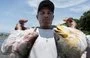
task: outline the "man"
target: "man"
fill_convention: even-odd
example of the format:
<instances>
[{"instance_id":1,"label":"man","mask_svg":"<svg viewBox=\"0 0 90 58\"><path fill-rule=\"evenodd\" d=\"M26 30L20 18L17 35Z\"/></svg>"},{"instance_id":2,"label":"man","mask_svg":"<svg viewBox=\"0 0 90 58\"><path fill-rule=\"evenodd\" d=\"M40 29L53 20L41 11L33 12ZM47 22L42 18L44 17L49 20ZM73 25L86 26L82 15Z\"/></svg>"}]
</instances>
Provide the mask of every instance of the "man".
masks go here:
<instances>
[{"instance_id":1,"label":"man","mask_svg":"<svg viewBox=\"0 0 90 58\"><path fill-rule=\"evenodd\" d=\"M31 51L30 58L57 58L57 52L55 42L53 34L54 36L54 32L52 28L52 23L54 16L54 4L50 1L46 0L48 1L42 1L39 5L37 13L37 17L36 15L38 21L40 25L39 29L38 27L37 29L37 33L38 31L39 35L37 39L34 44L34 46L33 46Z\"/></svg>"},{"instance_id":2,"label":"man","mask_svg":"<svg viewBox=\"0 0 90 58\"><path fill-rule=\"evenodd\" d=\"M20 43L20 40L18 45L16 42L17 45L14 44L13 47L17 46L16 47L16 50L13 51L19 51L16 53L20 56L21 54L22 56L25 55L25 52L23 51L27 50L27 46L30 50L29 51L29 55L26 56L30 56L27 58L60 58L58 57L65 58L75 58L75 57L76 56L76 57L77 58L78 55L77 55L73 56L71 55L73 54L69 55L69 53L65 53L61 51L62 46L61 48L60 44L62 43L59 44L58 40L60 41L62 37L58 39L58 37L57 37L54 35L55 31L53 30L52 23L54 16L54 5L51 1L47 0L43 0L45 1L41 1L38 8L37 15L36 16L38 21L40 25L40 27L34 30L37 30L33 32L35 33L33 33L32 31L25 32L30 34L26 35L24 35L23 39L26 40L22 42L22 40ZM6 45L7 46L3 45L2 44L2 49L1 47L2 52L5 51L5 47L9 47ZM82 47L85 43L86 45L86 40L83 38L84 40L84 44L79 47ZM38 37L33 34L35 34L36 31L37 32L39 36ZM82 44L83 41L79 41L82 42L79 44ZM78 58L80 58L82 56L80 55ZM86 48L86 46L85 44L84 48ZM58 29L59 31L62 29ZM19 37L21 36L18 36L15 38ZM72 51L73 50L69 51L72 52ZM64 34L59 34L62 35ZM65 54L60 54L63 53ZM26 29L25 31L27 31ZM8 44L7 42L6 44ZM11 46L12 49L11 50L13 49ZM71 56L73 57L70 57Z\"/></svg>"}]
</instances>

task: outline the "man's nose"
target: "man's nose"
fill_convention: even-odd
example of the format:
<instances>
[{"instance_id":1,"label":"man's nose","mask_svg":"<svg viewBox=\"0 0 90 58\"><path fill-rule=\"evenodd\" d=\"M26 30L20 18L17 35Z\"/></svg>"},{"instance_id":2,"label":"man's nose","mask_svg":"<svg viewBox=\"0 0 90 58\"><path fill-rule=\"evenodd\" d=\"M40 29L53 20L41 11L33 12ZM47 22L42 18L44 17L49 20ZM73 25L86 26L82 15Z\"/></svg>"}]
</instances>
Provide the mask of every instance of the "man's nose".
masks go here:
<instances>
[{"instance_id":1,"label":"man's nose","mask_svg":"<svg viewBox=\"0 0 90 58\"><path fill-rule=\"evenodd\" d=\"M48 14L44 14L44 17L47 18L48 18L49 15Z\"/></svg>"}]
</instances>

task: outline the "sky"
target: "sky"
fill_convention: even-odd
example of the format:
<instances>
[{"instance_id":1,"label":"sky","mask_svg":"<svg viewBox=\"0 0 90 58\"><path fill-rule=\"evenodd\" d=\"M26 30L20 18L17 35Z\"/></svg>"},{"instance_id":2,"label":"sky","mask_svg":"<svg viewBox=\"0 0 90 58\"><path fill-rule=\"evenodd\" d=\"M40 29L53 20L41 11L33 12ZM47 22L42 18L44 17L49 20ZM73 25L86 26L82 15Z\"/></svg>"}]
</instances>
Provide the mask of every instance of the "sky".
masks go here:
<instances>
[{"instance_id":1,"label":"sky","mask_svg":"<svg viewBox=\"0 0 90 58\"><path fill-rule=\"evenodd\" d=\"M36 18L37 10L38 6L40 2L41 1L43 0L0 0L0 32L11 32L9 31L14 30L15 26L18 22L19 20L23 18L23 19L27 19L28 21L25 26L29 27L33 27L34 25L34 27L39 26L39 24ZM84 12L89 10L90 8L90 0L51 0L55 5L55 11L54 16L53 25L55 25L63 23L63 20L67 18L72 17L77 19L81 18L79 17L82 16Z\"/></svg>"}]
</instances>

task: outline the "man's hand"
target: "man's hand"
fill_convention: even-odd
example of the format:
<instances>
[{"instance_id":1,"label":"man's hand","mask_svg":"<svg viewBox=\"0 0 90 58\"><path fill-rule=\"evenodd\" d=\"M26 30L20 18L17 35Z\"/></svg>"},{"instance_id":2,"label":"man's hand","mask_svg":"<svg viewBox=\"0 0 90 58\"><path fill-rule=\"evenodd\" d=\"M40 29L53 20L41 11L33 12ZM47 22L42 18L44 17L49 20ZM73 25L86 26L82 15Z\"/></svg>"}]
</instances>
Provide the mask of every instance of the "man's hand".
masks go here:
<instances>
[{"instance_id":1,"label":"man's hand","mask_svg":"<svg viewBox=\"0 0 90 58\"><path fill-rule=\"evenodd\" d=\"M74 18L67 18L69 19L64 19L64 20L68 27L76 28L77 24L73 19Z\"/></svg>"},{"instance_id":2,"label":"man's hand","mask_svg":"<svg viewBox=\"0 0 90 58\"><path fill-rule=\"evenodd\" d=\"M26 30L27 29L24 25L27 21L28 23L28 20L22 19L20 19L18 24L16 24L15 30Z\"/></svg>"}]
</instances>

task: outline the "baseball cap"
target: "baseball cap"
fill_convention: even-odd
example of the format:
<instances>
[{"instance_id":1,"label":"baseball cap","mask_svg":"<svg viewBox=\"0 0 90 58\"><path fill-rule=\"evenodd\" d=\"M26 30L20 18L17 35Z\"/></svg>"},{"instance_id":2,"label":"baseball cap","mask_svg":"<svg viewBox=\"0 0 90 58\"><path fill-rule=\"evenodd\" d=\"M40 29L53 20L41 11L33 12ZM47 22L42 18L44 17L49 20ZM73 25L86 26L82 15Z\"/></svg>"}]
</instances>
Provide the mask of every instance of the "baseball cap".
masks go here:
<instances>
[{"instance_id":1,"label":"baseball cap","mask_svg":"<svg viewBox=\"0 0 90 58\"><path fill-rule=\"evenodd\" d=\"M41 1L38 7L38 13L42 8L46 7L49 8L50 11L54 13L54 6L53 2L52 2L49 0L44 0L42 1Z\"/></svg>"}]
</instances>

